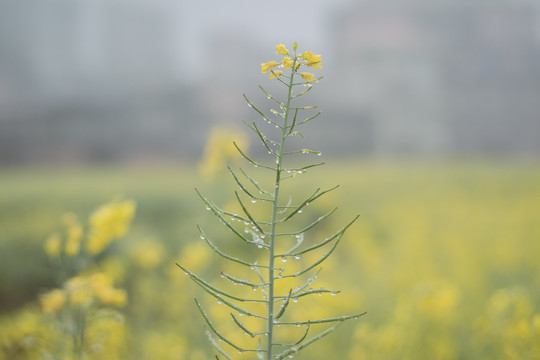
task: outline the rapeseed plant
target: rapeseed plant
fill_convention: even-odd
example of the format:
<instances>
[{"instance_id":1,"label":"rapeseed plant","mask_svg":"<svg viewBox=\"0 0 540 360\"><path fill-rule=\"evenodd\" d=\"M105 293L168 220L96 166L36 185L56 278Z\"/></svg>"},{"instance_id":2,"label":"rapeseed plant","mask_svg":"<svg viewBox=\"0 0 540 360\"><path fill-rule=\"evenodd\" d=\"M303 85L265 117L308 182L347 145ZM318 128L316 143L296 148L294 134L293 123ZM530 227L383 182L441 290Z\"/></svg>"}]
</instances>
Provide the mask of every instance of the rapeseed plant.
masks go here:
<instances>
[{"instance_id":1,"label":"rapeseed plant","mask_svg":"<svg viewBox=\"0 0 540 360\"><path fill-rule=\"evenodd\" d=\"M307 301L313 295L336 295L339 291L324 287L316 288L312 287L320 271L319 267L334 251L348 228L356 221L358 215L332 235L320 241L313 240L311 229L336 212L337 207L306 224L295 224L290 219L296 219L310 204L338 186L325 190L317 189L308 196L298 200L292 193L284 196L285 184L314 167L324 163L310 163L298 166L294 164L302 154L318 156L320 152L291 145L295 140L304 137L300 131L305 124L317 117L322 113L308 114L318 106L297 106L295 102L313 88L313 84L322 78L306 70L313 71L322 68L320 56L307 51L299 53L295 42L290 53L283 43L276 46L276 54L284 56L280 61L272 60L261 64L262 74L270 72L269 79L284 85L285 94L282 98L273 96L263 86L258 87L270 101L276 104L279 110L271 109L272 117L261 110L244 94L247 104L263 119L262 123L245 123L256 135L273 160L270 164L258 161L248 156L245 149L237 141L232 144L239 155L255 168L268 171L269 175L260 182L242 168L238 171L228 167L231 176L238 189L235 193L236 205L232 211L219 207L197 190L204 204L241 243L250 247L251 258L231 255L214 241L199 227L201 237L214 252L232 263L241 267L242 275L236 276L224 271L220 275L225 281L249 290L233 293L225 287L217 287L195 273L193 267L198 264L187 256L178 266L198 285L221 303L229 307L231 323L237 331L226 333L221 329L225 312L211 307L208 312L199 300L195 299L196 305L209 329L207 335L216 351L229 360L234 358L219 343L224 343L241 354L256 354L258 359L274 360L294 357L302 349L329 334L345 321L358 318L361 314L317 318L301 317L302 311L289 311L294 303ZM277 129L277 134L273 136L265 135L273 128ZM263 132L263 126L270 130Z\"/></svg>"},{"instance_id":2,"label":"rapeseed plant","mask_svg":"<svg viewBox=\"0 0 540 360\"><path fill-rule=\"evenodd\" d=\"M102 206L90 216L88 234L85 239L83 228L75 214L69 213L62 218L65 227L64 236L57 233L50 235L45 242L44 249L57 270L60 286L41 295L40 300L41 308L46 319L55 334L52 342L40 342L40 351L45 358L53 357L57 359L87 359L90 354L101 352L105 340L104 335L113 328L115 333L121 333L118 328L121 315L113 309L124 307L127 302L127 294L125 290L114 287L114 279L108 274L95 268L98 261L96 256L103 252L112 241L121 237L128 231L135 209L134 201L114 201Z\"/></svg>"}]
</instances>

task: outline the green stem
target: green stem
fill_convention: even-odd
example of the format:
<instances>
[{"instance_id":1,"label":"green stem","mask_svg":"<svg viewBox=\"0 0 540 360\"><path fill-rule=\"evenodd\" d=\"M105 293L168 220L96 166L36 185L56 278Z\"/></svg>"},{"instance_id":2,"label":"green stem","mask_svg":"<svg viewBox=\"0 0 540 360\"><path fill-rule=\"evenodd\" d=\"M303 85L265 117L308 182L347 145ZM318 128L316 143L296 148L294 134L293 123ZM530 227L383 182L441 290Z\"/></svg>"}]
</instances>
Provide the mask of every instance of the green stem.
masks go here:
<instances>
[{"instance_id":1,"label":"green stem","mask_svg":"<svg viewBox=\"0 0 540 360\"><path fill-rule=\"evenodd\" d=\"M268 299L267 308L268 312L267 321L267 343L266 360L272 360L272 345L273 341L274 315L274 280L275 245L276 235L277 215L281 175L283 155L285 146L285 140L287 136L287 130L290 102L292 97L293 81L296 65L296 54L295 52L291 71L291 75L289 80L287 102L284 111L285 112L280 145L277 155L276 174L273 199L269 254L268 275Z\"/></svg>"},{"instance_id":2,"label":"green stem","mask_svg":"<svg viewBox=\"0 0 540 360\"><path fill-rule=\"evenodd\" d=\"M75 320L76 326L76 330L74 336L74 349L75 355L77 360L82 360L84 357L85 333L86 323L86 314L84 309L80 305L76 311Z\"/></svg>"}]
</instances>

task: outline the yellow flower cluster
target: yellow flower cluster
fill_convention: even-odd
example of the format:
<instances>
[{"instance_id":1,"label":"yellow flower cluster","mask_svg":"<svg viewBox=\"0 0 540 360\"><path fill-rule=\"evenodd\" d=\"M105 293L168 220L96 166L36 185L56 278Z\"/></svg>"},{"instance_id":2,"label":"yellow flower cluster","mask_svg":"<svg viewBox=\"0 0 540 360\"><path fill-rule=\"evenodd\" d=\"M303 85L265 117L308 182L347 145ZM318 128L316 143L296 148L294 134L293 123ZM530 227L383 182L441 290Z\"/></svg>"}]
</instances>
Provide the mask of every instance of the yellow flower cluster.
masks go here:
<instances>
[{"instance_id":1,"label":"yellow flower cluster","mask_svg":"<svg viewBox=\"0 0 540 360\"><path fill-rule=\"evenodd\" d=\"M94 212L90 218L90 229L88 238L85 245L86 250L90 255L95 255L103 251L111 241L124 235L128 230L135 211L135 203L129 199L125 201L115 201L104 205ZM63 254L68 257L75 257L80 253L81 245L83 238L83 229L76 215L72 213L67 213L62 218L65 228L65 237L63 238L60 234L56 233L51 234L45 241L44 248L45 252L52 258L56 258Z\"/></svg>"},{"instance_id":2,"label":"yellow flower cluster","mask_svg":"<svg viewBox=\"0 0 540 360\"><path fill-rule=\"evenodd\" d=\"M41 296L40 299L42 310L46 313L53 313L58 311L65 305L84 307L90 306L94 301L98 301L102 304L111 306L122 307L126 305L127 301L127 295L124 289L113 288L113 279L104 273L96 273L87 277L78 276L68 279L61 289L55 289Z\"/></svg>"},{"instance_id":3,"label":"yellow flower cluster","mask_svg":"<svg viewBox=\"0 0 540 360\"><path fill-rule=\"evenodd\" d=\"M311 53L313 52L306 51L300 54L296 54L297 44L296 41L293 45L294 54L291 55L289 51L284 44L278 44L276 47L276 53L284 56L280 64L274 60L261 64L261 73L267 73L270 69L271 72L270 79L277 78L283 74L283 71L279 70L271 70L273 68L280 66L287 70L294 66L294 70L297 71L300 66L304 65L309 67L313 67L313 70L320 68L322 69L321 60L321 55ZM314 74L307 72L301 72L300 74L302 78L308 82L312 81L316 78Z\"/></svg>"},{"instance_id":4,"label":"yellow flower cluster","mask_svg":"<svg viewBox=\"0 0 540 360\"><path fill-rule=\"evenodd\" d=\"M88 253L94 255L100 253L109 245L111 241L122 236L126 233L133 218L136 206L134 202L130 200L124 201L115 201L104 205L97 210L90 218L90 233L86 245L86 249Z\"/></svg>"}]
</instances>

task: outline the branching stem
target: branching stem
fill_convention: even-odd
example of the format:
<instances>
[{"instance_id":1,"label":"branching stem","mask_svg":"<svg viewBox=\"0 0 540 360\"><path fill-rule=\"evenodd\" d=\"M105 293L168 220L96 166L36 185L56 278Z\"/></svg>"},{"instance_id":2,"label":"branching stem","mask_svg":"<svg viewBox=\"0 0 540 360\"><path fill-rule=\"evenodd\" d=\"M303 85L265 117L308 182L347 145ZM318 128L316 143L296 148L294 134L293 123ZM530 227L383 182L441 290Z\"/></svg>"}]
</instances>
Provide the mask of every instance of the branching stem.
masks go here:
<instances>
[{"instance_id":1,"label":"branching stem","mask_svg":"<svg viewBox=\"0 0 540 360\"><path fill-rule=\"evenodd\" d=\"M282 129L281 139L276 161L276 175L274 185L274 192L272 208L272 216L270 238L270 246L268 258L268 280L269 284L268 288L267 317L267 345L266 360L272 360L272 347L273 339L274 317L274 302L275 298L274 291L274 284L275 280L274 275L275 248L276 232L276 227L278 220L279 194L283 155L285 151L285 141L287 137L288 121L289 115L290 103L292 98L293 84L296 64L297 60L295 55L293 61L290 79L289 78L287 101L284 110L285 115Z\"/></svg>"}]
</instances>

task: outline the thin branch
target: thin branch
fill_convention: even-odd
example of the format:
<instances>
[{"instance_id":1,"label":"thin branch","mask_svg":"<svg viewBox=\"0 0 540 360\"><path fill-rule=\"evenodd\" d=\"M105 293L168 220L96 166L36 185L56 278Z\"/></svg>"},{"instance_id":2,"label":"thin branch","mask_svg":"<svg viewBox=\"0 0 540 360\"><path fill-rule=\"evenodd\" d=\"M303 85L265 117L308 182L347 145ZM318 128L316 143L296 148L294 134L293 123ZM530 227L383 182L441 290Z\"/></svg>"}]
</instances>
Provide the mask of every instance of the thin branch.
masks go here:
<instances>
[{"instance_id":1,"label":"thin branch","mask_svg":"<svg viewBox=\"0 0 540 360\"><path fill-rule=\"evenodd\" d=\"M258 264L248 262L235 257L229 255L220 250L206 235L203 231L199 225L196 226L201 234L201 238L207 242L207 243L216 253L224 258L243 265L248 266L251 268L256 267L268 268L268 266L260 265L256 265Z\"/></svg>"},{"instance_id":2,"label":"thin branch","mask_svg":"<svg viewBox=\"0 0 540 360\"><path fill-rule=\"evenodd\" d=\"M236 143L237 142L233 142L233 144L235 147L243 157L255 167L259 167L275 171L275 169L271 167L267 166L255 161L250 158L240 149Z\"/></svg>"},{"instance_id":3,"label":"thin branch","mask_svg":"<svg viewBox=\"0 0 540 360\"><path fill-rule=\"evenodd\" d=\"M291 254L289 252L283 255L295 256L298 256L321 247L327 244L339 236L342 236L347 229L359 218L358 214L353 220L340 229L334 234L328 238L321 242L305 249Z\"/></svg>"},{"instance_id":4,"label":"thin branch","mask_svg":"<svg viewBox=\"0 0 540 360\"><path fill-rule=\"evenodd\" d=\"M193 281L197 284L204 290L215 297L219 300L233 308L238 311L254 317L265 318L259 315L250 313L249 311L245 310L230 302L222 297L224 296L237 301L244 302L266 302L265 300L253 299L246 299L235 296L223 291L216 288L206 281L184 267L177 263L175 264L179 267L192 278Z\"/></svg>"},{"instance_id":5,"label":"thin branch","mask_svg":"<svg viewBox=\"0 0 540 360\"><path fill-rule=\"evenodd\" d=\"M245 206L241 200L237 192L235 191L236 198L242 209L253 225L259 230L262 235L261 236L265 235L264 234L264 231L257 221L253 218L249 211Z\"/></svg>"}]
</instances>

